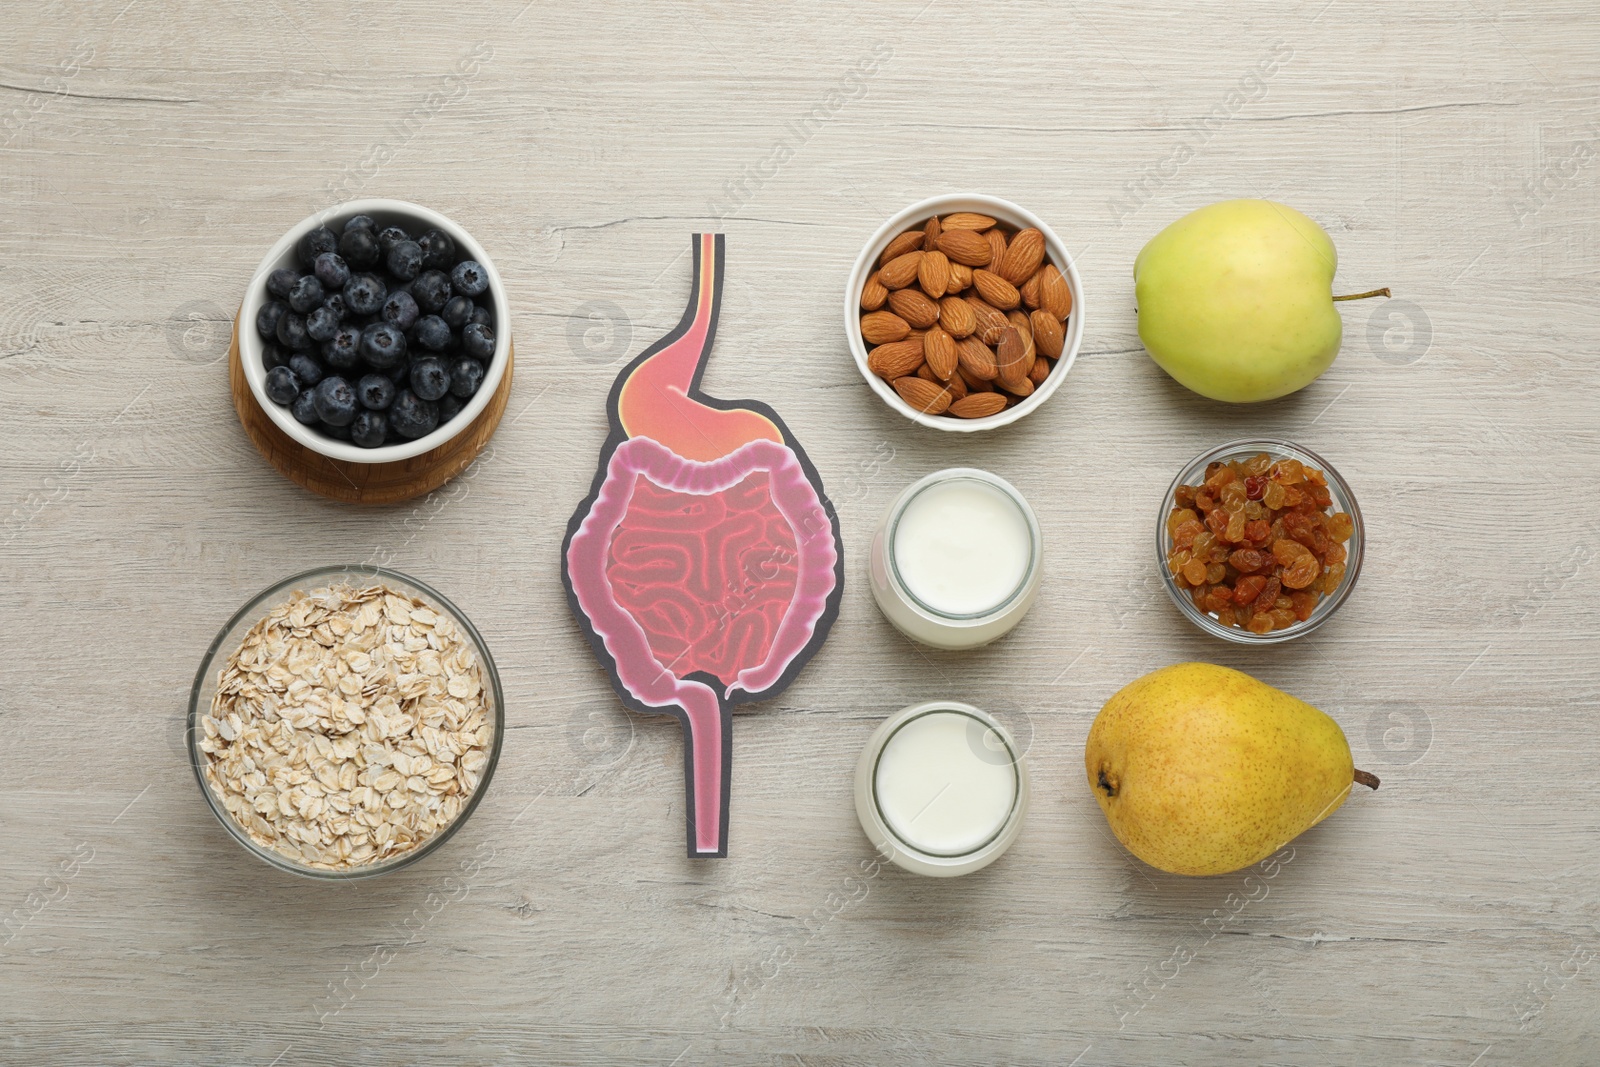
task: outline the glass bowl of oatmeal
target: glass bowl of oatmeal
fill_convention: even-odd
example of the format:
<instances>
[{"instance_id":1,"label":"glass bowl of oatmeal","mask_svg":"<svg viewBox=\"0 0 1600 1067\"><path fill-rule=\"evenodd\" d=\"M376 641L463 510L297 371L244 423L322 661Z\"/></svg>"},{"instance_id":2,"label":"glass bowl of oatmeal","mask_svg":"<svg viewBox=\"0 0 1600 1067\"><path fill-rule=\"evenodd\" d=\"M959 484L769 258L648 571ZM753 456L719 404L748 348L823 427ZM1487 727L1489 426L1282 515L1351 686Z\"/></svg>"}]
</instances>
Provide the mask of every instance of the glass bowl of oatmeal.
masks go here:
<instances>
[{"instance_id":1,"label":"glass bowl of oatmeal","mask_svg":"<svg viewBox=\"0 0 1600 1067\"><path fill-rule=\"evenodd\" d=\"M505 728L501 683L489 650L469 619L441 594L414 578L379 567L350 565L314 569L280 581L253 598L230 619L209 647L196 676L188 708L187 751L203 796L227 832L251 853L278 869L321 880L373 876L415 862L445 843L471 816L493 777Z\"/></svg>"}]
</instances>

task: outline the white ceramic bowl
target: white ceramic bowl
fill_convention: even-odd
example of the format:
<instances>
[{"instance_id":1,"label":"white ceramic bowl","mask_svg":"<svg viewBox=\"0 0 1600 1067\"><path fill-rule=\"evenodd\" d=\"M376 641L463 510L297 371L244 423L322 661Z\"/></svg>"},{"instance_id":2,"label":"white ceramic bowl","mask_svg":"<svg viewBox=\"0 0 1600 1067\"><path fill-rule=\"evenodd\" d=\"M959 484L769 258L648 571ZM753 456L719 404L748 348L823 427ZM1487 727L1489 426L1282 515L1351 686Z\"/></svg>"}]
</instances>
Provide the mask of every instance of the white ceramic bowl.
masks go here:
<instances>
[{"instance_id":1,"label":"white ceramic bowl","mask_svg":"<svg viewBox=\"0 0 1600 1067\"><path fill-rule=\"evenodd\" d=\"M997 428L1019 420L1049 400L1071 368L1081 344L1084 312L1081 282L1069 252L1054 231L1034 214L1008 201L991 196L967 193L934 197L912 205L897 213L880 227L858 255L846 286L844 314L846 332L857 367L871 389L890 407L920 425L953 432L973 432ZM908 405L890 385L868 368L868 349L860 333L860 295L881 254L895 236L922 223L931 216L963 211L978 212L1020 228L1035 227L1045 236L1047 259L1059 269L1068 283L1074 304L1067 320L1062 355L1042 385L1020 403L994 415L976 419L967 419L923 413Z\"/></svg>"},{"instance_id":2,"label":"white ceramic bowl","mask_svg":"<svg viewBox=\"0 0 1600 1067\"><path fill-rule=\"evenodd\" d=\"M368 464L391 462L415 457L442 445L467 428L487 406L503 378L509 358L511 340L508 303L500 274L483 248L462 227L438 212L404 201L374 198L350 201L309 216L286 233L264 257L251 280L242 305L239 324L240 355L243 371L257 402L277 426L296 441L315 452L340 461ZM295 259L295 247L302 236L322 225L339 232L346 220L361 214L372 216L380 228L391 224L404 226L415 235L435 227L452 238L461 257L475 259L486 271L492 296L496 347L481 386L457 416L420 439L370 448L332 439L296 420L288 409L269 400L264 389L263 342L255 327L257 314L268 298L264 284L270 272L281 267L301 269Z\"/></svg>"}]
</instances>

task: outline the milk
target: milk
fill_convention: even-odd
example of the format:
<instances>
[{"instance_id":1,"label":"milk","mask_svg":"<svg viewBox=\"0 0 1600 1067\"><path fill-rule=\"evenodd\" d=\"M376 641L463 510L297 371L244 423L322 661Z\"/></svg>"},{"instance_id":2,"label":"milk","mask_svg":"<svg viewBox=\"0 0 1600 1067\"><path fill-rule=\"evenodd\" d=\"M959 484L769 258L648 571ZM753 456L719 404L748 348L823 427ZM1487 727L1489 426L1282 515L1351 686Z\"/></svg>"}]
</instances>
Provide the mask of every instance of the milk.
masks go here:
<instances>
[{"instance_id":1,"label":"milk","mask_svg":"<svg viewBox=\"0 0 1600 1067\"><path fill-rule=\"evenodd\" d=\"M1020 831L1029 796L1028 771L1021 753L1006 728L982 710L955 701L934 701L902 709L880 724L856 763L855 799L858 818L869 839L889 861L913 873L944 877L962 875L981 869L1005 852Z\"/></svg>"},{"instance_id":2,"label":"milk","mask_svg":"<svg viewBox=\"0 0 1600 1067\"><path fill-rule=\"evenodd\" d=\"M978 615L996 608L1020 588L1030 566L1031 542L1027 520L1013 499L985 480L954 478L929 485L908 503L895 525L892 550L899 575L910 594L938 613L956 616Z\"/></svg>"},{"instance_id":3,"label":"milk","mask_svg":"<svg viewBox=\"0 0 1600 1067\"><path fill-rule=\"evenodd\" d=\"M878 807L890 829L908 844L933 855L954 856L969 853L997 836L1018 796L1015 765L1003 756L1005 748L994 744L992 731L981 721L956 711L937 711L910 720L892 735L879 757L874 784Z\"/></svg>"},{"instance_id":4,"label":"milk","mask_svg":"<svg viewBox=\"0 0 1600 1067\"><path fill-rule=\"evenodd\" d=\"M976 647L998 638L1015 626L1030 607L1037 590L1042 562L1042 543L1037 520L1021 495L1007 481L980 469L956 468L929 475L901 492L877 530L869 557L869 578L875 600L888 619L907 636L934 647L956 649Z\"/></svg>"}]
</instances>

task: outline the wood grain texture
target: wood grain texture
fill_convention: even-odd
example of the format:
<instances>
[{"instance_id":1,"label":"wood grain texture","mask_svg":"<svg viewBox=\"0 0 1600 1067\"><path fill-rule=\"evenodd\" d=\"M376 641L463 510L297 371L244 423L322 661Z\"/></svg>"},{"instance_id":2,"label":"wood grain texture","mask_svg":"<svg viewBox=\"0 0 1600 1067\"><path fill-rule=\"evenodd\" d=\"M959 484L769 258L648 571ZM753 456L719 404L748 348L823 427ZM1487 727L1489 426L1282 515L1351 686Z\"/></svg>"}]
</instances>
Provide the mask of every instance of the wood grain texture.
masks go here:
<instances>
[{"instance_id":1,"label":"wood grain texture","mask_svg":"<svg viewBox=\"0 0 1600 1067\"><path fill-rule=\"evenodd\" d=\"M1588 0L1138 4L535 4L118 2L34 8L0 25L0 1027L0 1061L23 1064L569 1064L1586 1065L1600 1062L1600 804L1598 381L1600 216L1595 115L1600 18ZM773 404L809 452L840 512L849 580L833 637L783 697L737 716L729 860L698 864L681 856L681 740L675 723L626 716L569 617L557 573L563 523L590 483L615 370L677 321L688 289L686 236L710 228L729 234L725 305L705 391ZM233 609L271 581L309 566L370 558L429 580L474 618L503 670L509 728L495 783L466 830L426 862L367 884L325 887L274 875L235 847L205 809L183 757L181 717L196 662ZM459 478L405 505L356 509L308 494L260 461L231 410L225 360L233 311L263 248L308 212L361 193L436 206L479 236L504 274L522 361L516 395L488 448ZM917 429L862 384L842 338L842 288L854 255L884 217L925 196L972 189L1037 211L1073 250L1084 282L1085 347L1059 393L1026 421L975 440ZM1241 909L1242 879L1172 879L1141 866L1111 841L1080 769L1084 737L1099 704L1133 676L1187 658L1245 669L1328 710L1382 783L1297 842L1294 859ZM1341 304L1346 343L1331 371L1302 393L1254 408L1227 408L1185 393L1144 356L1136 334L1130 264L1145 240L1187 210L1240 194L1281 198L1323 224L1339 249L1338 291L1393 287L1393 302ZM1193 630L1163 596L1150 545L1161 494L1183 462L1220 441L1260 433L1296 439L1334 462L1359 497L1370 537L1360 586L1336 619L1309 639L1269 650L1228 647ZM883 622L861 579L869 531L900 487L957 463L994 469L1030 497L1048 544L1039 604L1005 641L971 654L916 650ZM989 870L947 884L871 867L849 797L855 756L885 714L938 695L989 708L1029 744L1035 803L1016 847Z\"/></svg>"},{"instance_id":2,"label":"wood grain texture","mask_svg":"<svg viewBox=\"0 0 1600 1067\"><path fill-rule=\"evenodd\" d=\"M227 360L232 405L247 436L265 460L292 482L332 500L380 506L401 503L432 492L465 470L487 445L503 415L509 399L514 369L514 352L509 346L506 370L486 407L475 419L444 444L409 459L384 463L350 463L324 456L295 441L269 418L250 388L242 368L236 316Z\"/></svg>"}]
</instances>

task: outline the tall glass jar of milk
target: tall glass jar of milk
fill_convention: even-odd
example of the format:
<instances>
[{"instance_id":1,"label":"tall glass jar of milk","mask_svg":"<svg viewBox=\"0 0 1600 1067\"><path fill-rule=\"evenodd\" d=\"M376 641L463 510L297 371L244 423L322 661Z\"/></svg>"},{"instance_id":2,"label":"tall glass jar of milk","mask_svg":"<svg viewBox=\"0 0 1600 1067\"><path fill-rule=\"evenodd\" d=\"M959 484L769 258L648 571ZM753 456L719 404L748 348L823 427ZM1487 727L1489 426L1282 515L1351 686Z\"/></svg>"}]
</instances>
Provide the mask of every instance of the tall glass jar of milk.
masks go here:
<instances>
[{"instance_id":1,"label":"tall glass jar of milk","mask_svg":"<svg viewBox=\"0 0 1600 1067\"><path fill-rule=\"evenodd\" d=\"M876 603L893 625L912 639L940 649L965 649L987 644L1011 630L1031 607L1039 585L1042 562L1042 538L1037 518L1025 499L1009 482L991 473L973 468L952 468L930 474L905 489L893 503L874 535L869 560L869 580Z\"/></svg>"}]
</instances>

